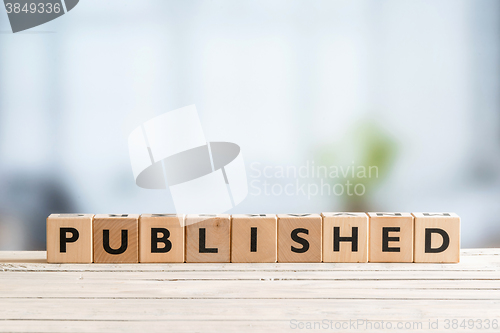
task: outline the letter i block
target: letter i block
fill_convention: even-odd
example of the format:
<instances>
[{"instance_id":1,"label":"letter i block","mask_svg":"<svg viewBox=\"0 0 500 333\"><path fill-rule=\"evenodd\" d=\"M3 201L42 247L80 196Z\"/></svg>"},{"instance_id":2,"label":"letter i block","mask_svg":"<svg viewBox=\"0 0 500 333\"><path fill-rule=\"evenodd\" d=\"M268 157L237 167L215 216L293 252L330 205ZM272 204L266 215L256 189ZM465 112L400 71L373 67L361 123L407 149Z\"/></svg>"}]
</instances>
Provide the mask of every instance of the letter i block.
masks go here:
<instances>
[{"instance_id":1,"label":"letter i block","mask_svg":"<svg viewBox=\"0 0 500 333\"><path fill-rule=\"evenodd\" d=\"M184 215L170 214L141 214L139 222L139 262L144 263L159 263L163 262L167 263L184 262L184 241L185 235L184 230Z\"/></svg>"},{"instance_id":2,"label":"letter i block","mask_svg":"<svg viewBox=\"0 0 500 333\"><path fill-rule=\"evenodd\" d=\"M321 262L322 249L322 217L318 214L278 214L278 262Z\"/></svg>"},{"instance_id":3,"label":"letter i block","mask_svg":"<svg viewBox=\"0 0 500 333\"><path fill-rule=\"evenodd\" d=\"M138 226L139 214L99 214L94 217L93 229L94 247L94 263L138 263Z\"/></svg>"},{"instance_id":4,"label":"letter i block","mask_svg":"<svg viewBox=\"0 0 500 333\"><path fill-rule=\"evenodd\" d=\"M323 221L323 262L368 262L368 216L364 213L339 213L322 213Z\"/></svg>"},{"instance_id":5,"label":"letter i block","mask_svg":"<svg viewBox=\"0 0 500 333\"><path fill-rule=\"evenodd\" d=\"M232 235L231 244L231 262L249 263L252 262L276 262L277 258L277 217L273 214L237 214L232 216L232 222L231 231Z\"/></svg>"},{"instance_id":6,"label":"letter i block","mask_svg":"<svg viewBox=\"0 0 500 333\"><path fill-rule=\"evenodd\" d=\"M460 259L460 219L458 215L454 213L413 213L414 219L415 229L414 261L425 263L458 263Z\"/></svg>"},{"instance_id":7,"label":"letter i block","mask_svg":"<svg viewBox=\"0 0 500 333\"><path fill-rule=\"evenodd\" d=\"M51 214L47 219L47 263L92 263L93 258L92 247L92 226L93 214Z\"/></svg>"},{"instance_id":8,"label":"letter i block","mask_svg":"<svg viewBox=\"0 0 500 333\"><path fill-rule=\"evenodd\" d=\"M413 262L413 216L409 213L368 213L370 219L369 258L369 262Z\"/></svg>"},{"instance_id":9,"label":"letter i block","mask_svg":"<svg viewBox=\"0 0 500 333\"><path fill-rule=\"evenodd\" d=\"M223 263L230 262L230 234L231 228L230 215L226 214L190 214L186 216L186 262L195 263L200 262L210 263L208 262L216 262Z\"/></svg>"}]
</instances>

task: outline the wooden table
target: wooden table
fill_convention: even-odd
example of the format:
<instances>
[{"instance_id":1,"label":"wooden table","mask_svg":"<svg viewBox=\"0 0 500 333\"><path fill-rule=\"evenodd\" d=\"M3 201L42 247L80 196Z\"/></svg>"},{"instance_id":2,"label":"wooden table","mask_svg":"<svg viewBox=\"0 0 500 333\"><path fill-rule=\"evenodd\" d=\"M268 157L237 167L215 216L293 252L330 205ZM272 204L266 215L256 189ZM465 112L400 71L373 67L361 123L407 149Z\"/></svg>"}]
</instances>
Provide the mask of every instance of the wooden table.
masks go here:
<instances>
[{"instance_id":1,"label":"wooden table","mask_svg":"<svg viewBox=\"0 0 500 333\"><path fill-rule=\"evenodd\" d=\"M431 332L499 332L500 328L492 329L493 320L500 321L500 249L462 250L462 263L456 264L152 264L45 264L45 252L0 252L0 332L110 332L123 331L146 332L176 332L315 331L306 328L310 325L326 332L367 332L370 325L379 332L402 331L411 326L413 331L429 332L429 322L440 326ZM470 319L475 320L473 329L469 329ZM484 329L478 329L480 319Z\"/></svg>"}]
</instances>

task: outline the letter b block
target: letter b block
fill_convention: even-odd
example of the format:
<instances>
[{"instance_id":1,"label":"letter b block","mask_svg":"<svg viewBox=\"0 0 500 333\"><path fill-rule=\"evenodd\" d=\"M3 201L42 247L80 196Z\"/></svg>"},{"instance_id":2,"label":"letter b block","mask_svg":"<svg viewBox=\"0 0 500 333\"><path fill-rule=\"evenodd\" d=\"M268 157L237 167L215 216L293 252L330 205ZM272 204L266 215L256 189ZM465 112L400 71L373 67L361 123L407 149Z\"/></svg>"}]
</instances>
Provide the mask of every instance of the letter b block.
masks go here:
<instances>
[{"instance_id":1,"label":"letter b block","mask_svg":"<svg viewBox=\"0 0 500 333\"><path fill-rule=\"evenodd\" d=\"M369 262L413 262L413 216L409 213L368 213L370 219Z\"/></svg>"},{"instance_id":2,"label":"letter b block","mask_svg":"<svg viewBox=\"0 0 500 333\"><path fill-rule=\"evenodd\" d=\"M139 262L144 263L165 263L184 262L184 215L170 214L142 214L139 221Z\"/></svg>"},{"instance_id":3,"label":"letter b block","mask_svg":"<svg viewBox=\"0 0 500 333\"><path fill-rule=\"evenodd\" d=\"M230 231L231 226L230 219L230 215L226 214L190 214L186 216L186 262L196 263L197 262L214 262L223 263L230 262Z\"/></svg>"},{"instance_id":4,"label":"letter b block","mask_svg":"<svg viewBox=\"0 0 500 333\"><path fill-rule=\"evenodd\" d=\"M414 261L424 263L458 263L460 259L460 219L457 214L451 213L413 213L415 220L415 232Z\"/></svg>"},{"instance_id":5,"label":"letter b block","mask_svg":"<svg viewBox=\"0 0 500 333\"><path fill-rule=\"evenodd\" d=\"M99 214L94 217L93 229L94 241L94 263L138 263L138 226L139 214Z\"/></svg>"},{"instance_id":6,"label":"letter b block","mask_svg":"<svg viewBox=\"0 0 500 333\"><path fill-rule=\"evenodd\" d=\"M93 258L92 249L92 226L93 214L51 214L47 219L47 263L92 263Z\"/></svg>"},{"instance_id":7,"label":"letter b block","mask_svg":"<svg viewBox=\"0 0 500 333\"><path fill-rule=\"evenodd\" d=\"M323 262L368 262L368 216L364 213L322 213L323 219Z\"/></svg>"},{"instance_id":8,"label":"letter b block","mask_svg":"<svg viewBox=\"0 0 500 333\"><path fill-rule=\"evenodd\" d=\"M321 262L322 232L322 217L318 214L278 214L278 262Z\"/></svg>"}]
</instances>

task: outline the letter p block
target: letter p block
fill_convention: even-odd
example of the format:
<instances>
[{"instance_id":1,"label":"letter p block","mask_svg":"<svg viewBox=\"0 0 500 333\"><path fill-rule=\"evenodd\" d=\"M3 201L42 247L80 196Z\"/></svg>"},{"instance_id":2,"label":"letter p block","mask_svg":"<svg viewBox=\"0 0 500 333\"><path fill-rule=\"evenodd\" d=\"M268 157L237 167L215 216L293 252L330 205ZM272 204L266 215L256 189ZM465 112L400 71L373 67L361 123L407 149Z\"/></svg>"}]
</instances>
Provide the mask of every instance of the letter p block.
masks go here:
<instances>
[{"instance_id":1,"label":"letter p block","mask_svg":"<svg viewBox=\"0 0 500 333\"><path fill-rule=\"evenodd\" d=\"M93 259L92 242L92 226L93 214L51 214L47 219L47 263L92 263Z\"/></svg>"}]
</instances>

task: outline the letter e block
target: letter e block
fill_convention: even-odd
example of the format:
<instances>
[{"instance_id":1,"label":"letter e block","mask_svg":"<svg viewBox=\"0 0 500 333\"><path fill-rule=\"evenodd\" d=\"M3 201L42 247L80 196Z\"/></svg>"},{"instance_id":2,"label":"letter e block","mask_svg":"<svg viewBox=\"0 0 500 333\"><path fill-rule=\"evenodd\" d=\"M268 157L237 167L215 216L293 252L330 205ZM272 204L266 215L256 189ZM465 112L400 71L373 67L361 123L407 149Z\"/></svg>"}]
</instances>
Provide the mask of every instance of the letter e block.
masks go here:
<instances>
[{"instance_id":1,"label":"letter e block","mask_svg":"<svg viewBox=\"0 0 500 333\"><path fill-rule=\"evenodd\" d=\"M321 262L322 232L322 217L318 214L278 214L278 262L284 263L287 262Z\"/></svg>"},{"instance_id":2,"label":"letter e block","mask_svg":"<svg viewBox=\"0 0 500 333\"><path fill-rule=\"evenodd\" d=\"M139 221L139 262L144 263L177 263L184 262L184 244L185 235L184 228L185 216L181 214L141 214Z\"/></svg>"},{"instance_id":3,"label":"letter e block","mask_svg":"<svg viewBox=\"0 0 500 333\"><path fill-rule=\"evenodd\" d=\"M454 213L413 213L415 228L414 261L422 263L458 263L460 259L460 219L458 215Z\"/></svg>"},{"instance_id":4,"label":"letter e block","mask_svg":"<svg viewBox=\"0 0 500 333\"><path fill-rule=\"evenodd\" d=\"M335 213L322 213L323 221L323 262L368 262L368 216L364 213L345 213L337 212Z\"/></svg>"},{"instance_id":5,"label":"letter e block","mask_svg":"<svg viewBox=\"0 0 500 333\"><path fill-rule=\"evenodd\" d=\"M94 218L93 228L94 246L94 263L138 263L138 228L139 214L97 214Z\"/></svg>"},{"instance_id":6,"label":"letter e block","mask_svg":"<svg viewBox=\"0 0 500 333\"><path fill-rule=\"evenodd\" d=\"M206 262L204 263L214 262L225 263L230 262L230 230L231 228L230 215L226 214L190 214L186 216L186 262Z\"/></svg>"},{"instance_id":7,"label":"letter e block","mask_svg":"<svg viewBox=\"0 0 500 333\"><path fill-rule=\"evenodd\" d=\"M413 216L409 213L368 213L370 219L369 252L369 262L413 262Z\"/></svg>"},{"instance_id":8,"label":"letter e block","mask_svg":"<svg viewBox=\"0 0 500 333\"><path fill-rule=\"evenodd\" d=\"M93 258L92 247L92 226L93 214L51 214L47 219L47 263L92 263Z\"/></svg>"},{"instance_id":9,"label":"letter e block","mask_svg":"<svg viewBox=\"0 0 500 333\"><path fill-rule=\"evenodd\" d=\"M232 216L232 222L231 231L232 235L231 244L231 262L249 263L252 262L276 262L277 258L277 217L273 214L236 214Z\"/></svg>"}]
</instances>

